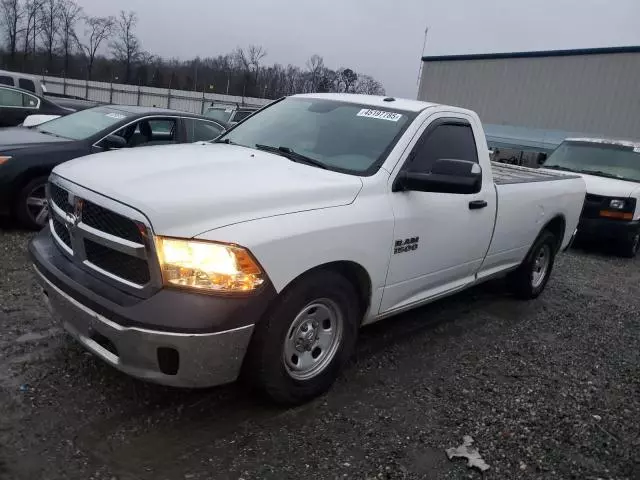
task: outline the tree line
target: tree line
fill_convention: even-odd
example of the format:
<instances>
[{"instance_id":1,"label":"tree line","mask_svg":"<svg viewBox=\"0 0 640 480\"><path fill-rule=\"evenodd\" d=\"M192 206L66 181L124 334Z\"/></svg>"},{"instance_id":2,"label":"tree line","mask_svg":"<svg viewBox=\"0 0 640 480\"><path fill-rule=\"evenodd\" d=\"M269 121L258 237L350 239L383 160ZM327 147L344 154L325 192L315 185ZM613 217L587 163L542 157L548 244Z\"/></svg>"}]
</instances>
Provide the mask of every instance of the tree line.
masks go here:
<instances>
[{"instance_id":1,"label":"tree line","mask_svg":"<svg viewBox=\"0 0 640 480\"><path fill-rule=\"evenodd\" d=\"M138 20L137 13L121 11L117 16L102 17L89 15L73 0L0 0L0 62L4 68L42 75L50 75L164 88L221 93L240 96L274 98L297 93L324 92L340 92L384 95L384 87L369 75L360 74L350 68L331 69L325 66L323 58L314 53L302 68L294 65L266 64L267 51L263 46L251 45L223 55L188 60L166 59L145 51L136 31Z\"/></svg>"}]
</instances>

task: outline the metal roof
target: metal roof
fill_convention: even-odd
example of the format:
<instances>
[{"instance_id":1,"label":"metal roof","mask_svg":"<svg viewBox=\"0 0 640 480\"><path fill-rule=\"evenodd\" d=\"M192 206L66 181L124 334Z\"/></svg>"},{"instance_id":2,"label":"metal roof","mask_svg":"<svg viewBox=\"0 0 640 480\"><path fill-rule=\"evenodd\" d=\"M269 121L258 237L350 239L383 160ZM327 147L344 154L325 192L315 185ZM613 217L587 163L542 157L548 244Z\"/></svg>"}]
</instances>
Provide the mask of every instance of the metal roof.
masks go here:
<instances>
[{"instance_id":1,"label":"metal roof","mask_svg":"<svg viewBox=\"0 0 640 480\"><path fill-rule=\"evenodd\" d=\"M523 58L534 58L553 57L608 54L631 53L640 53L640 45L638 46L625 46L579 49L550 50L546 51L509 52L497 53L485 53L463 54L432 56L423 56L422 61L448 61L471 60L496 59Z\"/></svg>"}]
</instances>

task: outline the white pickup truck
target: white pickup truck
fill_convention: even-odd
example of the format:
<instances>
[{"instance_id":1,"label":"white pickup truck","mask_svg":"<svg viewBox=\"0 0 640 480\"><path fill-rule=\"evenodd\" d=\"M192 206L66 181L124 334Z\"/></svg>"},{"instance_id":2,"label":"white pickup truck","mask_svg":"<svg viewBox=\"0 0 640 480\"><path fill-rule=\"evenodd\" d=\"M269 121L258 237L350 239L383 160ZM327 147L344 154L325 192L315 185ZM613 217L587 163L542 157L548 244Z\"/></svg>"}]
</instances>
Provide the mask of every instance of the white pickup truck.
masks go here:
<instances>
[{"instance_id":1,"label":"white pickup truck","mask_svg":"<svg viewBox=\"0 0 640 480\"><path fill-rule=\"evenodd\" d=\"M57 166L48 185L51 224L31 241L29 250L48 305L67 330L89 350L118 369L136 377L172 386L205 387L233 381L242 373L278 402L296 404L327 391L352 353L360 327L451 294L498 275L510 274L514 293L525 300L540 295L550 275L556 254L567 247L574 235L585 196L585 183L580 177L491 164L481 122L475 113L464 109L409 100L355 95L330 94L294 96L278 100L210 143L105 152Z\"/></svg>"}]
</instances>

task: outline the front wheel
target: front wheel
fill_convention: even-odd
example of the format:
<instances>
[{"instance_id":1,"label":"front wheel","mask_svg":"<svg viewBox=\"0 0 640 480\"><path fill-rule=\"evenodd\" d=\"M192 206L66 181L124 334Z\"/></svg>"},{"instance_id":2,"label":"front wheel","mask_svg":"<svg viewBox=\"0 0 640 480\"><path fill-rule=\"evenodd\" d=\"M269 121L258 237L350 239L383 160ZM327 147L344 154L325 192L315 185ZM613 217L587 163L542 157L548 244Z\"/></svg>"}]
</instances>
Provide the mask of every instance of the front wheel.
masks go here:
<instances>
[{"instance_id":1,"label":"front wheel","mask_svg":"<svg viewBox=\"0 0 640 480\"><path fill-rule=\"evenodd\" d=\"M353 351L356 342L360 316L355 288L345 277L332 271L319 271L302 278L284 292L275 305L256 327L244 367L244 372L257 387L278 403L292 405L303 403L327 391L334 382Z\"/></svg>"},{"instance_id":2,"label":"front wheel","mask_svg":"<svg viewBox=\"0 0 640 480\"><path fill-rule=\"evenodd\" d=\"M512 273L508 277L509 285L513 292L518 298L525 299L533 299L539 296L544 289L549 279L553 267L558 244L558 239L549 231L545 230L539 236L534 243L523 263Z\"/></svg>"},{"instance_id":3,"label":"front wheel","mask_svg":"<svg viewBox=\"0 0 640 480\"><path fill-rule=\"evenodd\" d=\"M14 206L14 214L21 226L29 229L36 230L43 228L46 224L49 215L46 194L46 185L48 178L47 176L43 176L32 179L23 186L17 196Z\"/></svg>"}]
</instances>

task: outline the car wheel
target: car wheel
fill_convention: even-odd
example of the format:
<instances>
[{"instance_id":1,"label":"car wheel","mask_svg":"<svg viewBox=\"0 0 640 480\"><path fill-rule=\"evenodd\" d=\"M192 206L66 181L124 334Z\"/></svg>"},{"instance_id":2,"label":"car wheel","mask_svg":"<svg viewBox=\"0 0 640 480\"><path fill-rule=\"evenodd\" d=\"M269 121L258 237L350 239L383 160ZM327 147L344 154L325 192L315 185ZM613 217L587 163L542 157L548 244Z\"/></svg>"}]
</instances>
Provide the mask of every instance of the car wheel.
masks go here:
<instances>
[{"instance_id":1,"label":"car wheel","mask_svg":"<svg viewBox=\"0 0 640 480\"><path fill-rule=\"evenodd\" d=\"M558 242L554 234L545 229L537 238L522 264L512 273L508 277L510 287L516 297L523 299L533 299L539 296L544 289L548 281L552 271L557 250Z\"/></svg>"},{"instance_id":2,"label":"car wheel","mask_svg":"<svg viewBox=\"0 0 640 480\"><path fill-rule=\"evenodd\" d=\"M256 386L275 402L288 405L300 404L326 392L334 382L353 351L356 341L361 315L354 286L340 274L330 271L318 271L302 278L286 289L273 307L256 327L244 367L244 372Z\"/></svg>"},{"instance_id":3,"label":"car wheel","mask_svg":"<svg viewBox=\"0 0 640 480\"><path fill-rule=\"evenodd\" d=\"M30 180L19 192L14 205L14 214L20 225L26 228L34 230L43 228L46 224L49 215L46 197L46 184L49 176L42 176Z\"/></svg>"},{"instance_id":4,"label":"car wheel","mask_svg":"<svg viewBox=\"0 0 640 480\"><path fill-rule=\"evenodd\" d=\"M619 250L619 254L624 257L631 258L635 258L640 248L640 232L635 232L631 237L627 239L620 245Z\"/></svg>"}]
</instances>

